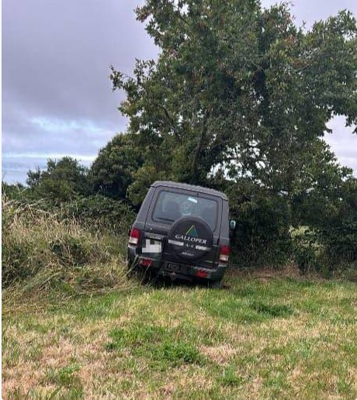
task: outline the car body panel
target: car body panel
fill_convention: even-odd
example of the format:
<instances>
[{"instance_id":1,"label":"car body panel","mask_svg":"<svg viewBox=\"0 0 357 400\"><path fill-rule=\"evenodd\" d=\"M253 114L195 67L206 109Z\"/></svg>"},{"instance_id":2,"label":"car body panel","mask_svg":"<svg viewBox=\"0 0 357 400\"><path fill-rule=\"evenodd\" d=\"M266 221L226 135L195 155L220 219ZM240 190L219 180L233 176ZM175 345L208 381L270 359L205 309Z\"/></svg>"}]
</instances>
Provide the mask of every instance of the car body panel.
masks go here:
<instances>
[{"instance_id":1,"label":"car body panel","mask_svg":"<svg viewBox=\"0 0 357 400\"><path fill-rule=\"evenodd\" d=\"M217 281L221 280L227 268L227 264L219 261L219 250L222 245L229 246L228 200L225 194L214 190L191 185L171 182L157 181L150 188L143 202L132 228L140 229L141 235L137 246L128 245L128 260L131 265L136 261L139 265L142 259L151 261L150 268L155 271L160 275L192 280L204 275L204 278L213 281ZM198 198L213 200L217 203L217 209L216 222L213 231L213 245L210 251L201 259L188 262L167 251L167 235L172 225L168 222L162 222L154 219L153 214L157 200L163 191L194 196Z\"/></svg>"}]
</instances>

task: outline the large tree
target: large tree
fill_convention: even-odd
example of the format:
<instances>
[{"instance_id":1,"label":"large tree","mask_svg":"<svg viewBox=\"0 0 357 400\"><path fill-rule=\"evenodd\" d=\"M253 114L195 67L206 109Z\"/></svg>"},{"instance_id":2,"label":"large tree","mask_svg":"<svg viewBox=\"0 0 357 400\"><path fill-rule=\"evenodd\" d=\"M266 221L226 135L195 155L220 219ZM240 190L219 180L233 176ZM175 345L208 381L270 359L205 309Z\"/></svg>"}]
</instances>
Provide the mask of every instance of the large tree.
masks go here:
<instances>
[{"instance_id":1,"label":"large tree","mask_svg":"<svg viewBox=\"0 0 357 400\"><path fill-rule=\"evenodd\" d=\"M247 178L256 184L276 193L285 193L290 200L306 191L316 180L306 174L314 168L310 163L317 151L322 159L327 150L321 146L321 139L327 130L326 124L334 115L346 115L348 126L357 122L356 80L357 60L356 21L350 12L344 11L326 20L315 23L310 30L295 25L287 4L280 4L264 10L258 0L147 0L145 5L137 9L137 18L146 24L147 31L161 50L157 61L137 61L133 77L113 69L111 76L114 89L124 89L127 98L120 106L120 111L130 119L130 133L140 135L140 143L146 149L145 162L137 173L136 187L146 186L158 177L208 185L213 177L227 175L232 179Z\"/></svg>"}]
</instances>

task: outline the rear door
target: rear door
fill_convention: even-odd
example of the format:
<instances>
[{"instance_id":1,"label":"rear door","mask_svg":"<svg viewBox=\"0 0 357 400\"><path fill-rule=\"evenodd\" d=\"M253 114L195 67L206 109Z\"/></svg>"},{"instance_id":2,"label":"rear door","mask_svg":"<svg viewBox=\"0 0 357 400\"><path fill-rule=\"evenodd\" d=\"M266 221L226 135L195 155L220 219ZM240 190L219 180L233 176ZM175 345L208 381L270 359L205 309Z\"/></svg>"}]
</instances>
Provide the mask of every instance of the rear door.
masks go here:
<instances>
[{"instance_id":1,"label":"rear door","mask_svg":"<svg viewBox=\"0 0 357 400\"><path fill-rule=\"evenodd\" d=\"M222 210L222 200L220 197L183 189L167 187L157 187L149 208L146 219L144 232L145 242L149 246L158 246L151 249L155 250L161 247L161 252L160 257L164 261L170 261L175 263L188 264L193 264L179 258L174 254L167 252L167 236L172 224L180 218L190 216L203 219L211 228L213 235L213 245L211 251L205 254L204 258L194 261L194 265L209 268L215 268L217 264L221 226ZM155 253L155 258L160 256Z\"/></svg>"}]
</instances>

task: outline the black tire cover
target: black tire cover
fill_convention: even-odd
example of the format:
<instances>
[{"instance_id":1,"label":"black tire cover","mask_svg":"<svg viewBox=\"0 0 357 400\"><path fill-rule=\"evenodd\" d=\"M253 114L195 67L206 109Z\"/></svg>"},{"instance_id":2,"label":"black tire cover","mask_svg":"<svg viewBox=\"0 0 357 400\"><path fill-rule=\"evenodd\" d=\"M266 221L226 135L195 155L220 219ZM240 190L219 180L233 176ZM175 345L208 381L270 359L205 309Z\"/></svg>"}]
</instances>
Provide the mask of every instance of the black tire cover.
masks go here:
<instances>
[{"instance_id":1,"label":"black tire cover","mask_svg":"<svg viewBox=\"0 0 357 400\"><path fill-rule=\"evenodd\" d=\"M211 229L207 223L201 218L188 216L189 217L183 217L174 222L168 234L167 247L167 251L186 261L191 260L197 260L203 257L212 249L213 241L213 234Z\"/></svg>"}]
</instances>

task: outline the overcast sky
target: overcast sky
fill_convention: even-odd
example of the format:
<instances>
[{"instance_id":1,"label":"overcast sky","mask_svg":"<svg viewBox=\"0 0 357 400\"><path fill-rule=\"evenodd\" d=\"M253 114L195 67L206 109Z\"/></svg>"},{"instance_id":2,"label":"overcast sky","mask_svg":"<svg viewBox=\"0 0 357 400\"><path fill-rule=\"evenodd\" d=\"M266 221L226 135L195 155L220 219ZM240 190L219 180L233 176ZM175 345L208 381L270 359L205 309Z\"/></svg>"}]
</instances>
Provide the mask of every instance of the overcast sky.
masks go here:
<instances>
[{"instance_id":1,"label":"overcast sky","mask_svg":"<svg viewBox=\"0 0 357 400\"><path fill-rule=\"evenodd\" d=\"M127 120L116 110L123 95L112 91L108 77L110 64L130 74L136 58L143 59L156 58L157 50L141 24L136 21L133 10L140 1L126 0L26 0L19 2L12 0L3 0L3 96L2 155L3 177L7 182L25 181L27 169L45 166L47 158L59 158L65 155L72 155L88 165L94 159L100 148L104 146L113 135L126 129ZM296 0L292 9L298 24L306 20L308 28L316 20L324 19L342 9L346 8L357 14L357 0ZM326 138L342 164L352 167L357 175L357 135L352 135L351 130L344 127L343 117L331 121L330 126L335 132ZM275 1L263 0L262 4L267 7Z\"/></svg>"}]
</instances>

